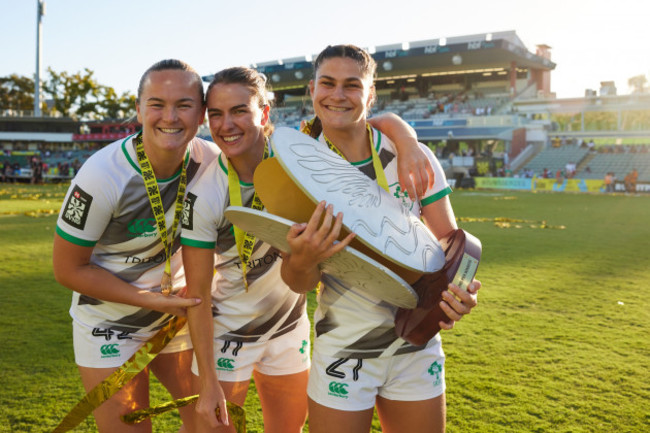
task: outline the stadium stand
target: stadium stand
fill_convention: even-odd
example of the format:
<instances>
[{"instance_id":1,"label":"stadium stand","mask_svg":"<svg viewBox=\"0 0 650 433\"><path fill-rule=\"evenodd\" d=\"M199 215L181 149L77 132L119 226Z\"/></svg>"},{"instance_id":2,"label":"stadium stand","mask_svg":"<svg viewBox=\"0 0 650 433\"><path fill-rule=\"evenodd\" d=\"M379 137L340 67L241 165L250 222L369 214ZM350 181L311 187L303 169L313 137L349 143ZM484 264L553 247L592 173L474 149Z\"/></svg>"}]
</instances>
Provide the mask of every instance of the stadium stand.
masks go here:
<instances>
[{"instance_id":1,"label":"stadium stand","mask_svg":"<svg viewBox=\"0 0 650 433\"><path fill-rule=\"evenodd\" d=\"M620 182L634 167L639 171L638 183L646 183L643 191L650 189L650 93L619 96L609 89L599 96L591 91L582 98L556 99L550 88L550 73L556 66L550 59L550 47L541 44L532 52L526 48L514 31L427 40L375 47L373 55L377 63L376 100L370 115L392 112L402 117L415 129L420 140L435 151L448 177L469 185L468 176L540 176L545 168L551 177L571 163L576 165L575 177L581 179L602 179L607 172L614 172ZM38 118L8 112L0 108L0 144L8 166L24 177L29 173L29 159L19 152L39 155L47 165L45 180L70 179L75 170L94 150L136 131L139 126L132 120L109 119L99 122L80 122L67 118L56 119ZM313 110L307 89L312 69L311 59L296 57L250 65L268 77L274 97L271 119L275 125L298 128L302 120L313 118ZM211 140L207 126L203 124L197 135ZM597 150L579 145L593 139L599 142ZM622 143L637 143L647 139L647 143L626 146ZM611 145L602 145L604 139L613 140Z\"/></svg>"},{"instance_id":2,"label":"stadium stand","mask_svg":"<svg viewBox=\"0 0 650 433\"><path fill-rule=\"evenodd\" d=\"M576 178L587 179L603 179L607 172L613 172L617 179L621 180L635 168L639 172L638 182L650 182L650 153L596 153L584 168L576 174ZM589 171L585 170L588 166Z\"/></svg>"},{"instance_id":3,"label":"stadium stand","mask_svg":"<svg viewBox=\"0 0 650 433\"><path fill-rule=\"evenodd\" d=\"M530 171L539 176L545 168L551 172L554 177L556 170L564 170L568 163L574 163L577 167L586 158L589 152L587 148L578 147L574 145L569 145L558 147L550 147L546 148L540 152L525 166L524 171Z\"/></svg>"}]
</instances>

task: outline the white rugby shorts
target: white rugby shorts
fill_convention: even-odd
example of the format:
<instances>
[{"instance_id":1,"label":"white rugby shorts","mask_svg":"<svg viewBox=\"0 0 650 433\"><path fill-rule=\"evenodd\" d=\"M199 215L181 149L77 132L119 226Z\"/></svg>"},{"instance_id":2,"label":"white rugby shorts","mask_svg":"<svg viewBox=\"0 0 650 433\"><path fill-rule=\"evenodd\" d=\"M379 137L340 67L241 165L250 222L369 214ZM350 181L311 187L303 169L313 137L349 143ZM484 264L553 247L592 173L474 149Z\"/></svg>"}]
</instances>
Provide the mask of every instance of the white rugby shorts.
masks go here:
<instances>
[{"instance_id":1,"label":"white rugby shorts","mask_svg":"<svg viewBox=\"0 0 650 433\"><path fill-rule=\"evenodd\" d=\"M260 342L236 342L215 338L214 346L215 366L219 380L229 382L241 382L249 380L254 370L266 375L288 375L298 373L310 369L310 345L309 340L310 324L309 320L300 320L295 329L276 338ZM198 376L198 365L194 356L192 367L192 372Z\"/></svg>"},{"instance_id":2,"label":"white rugby shorts","mask_svg":"<svg viewBox=\"0 0 650 433\"><path fill-rule=\"evenodd\" d=\"M390 400L405 401L416 401L432 399L443 394L445 390L445 373L444 366L445 358L440 341L438 343L416 352L380 358L357 359L349 358L336 358L318 353L314 350L308 385L308 395L313 401L324 406L343 411L360 411L374 407L377 395Z\"/></svg>"},{"instance_id":3,"label":"white rugby shorts","mask_svg":"<svg viewBox=\"0 0 650 433\"><path fill-rule=\"evenodd\" d=\"M110 329L93 328L73 321L73 341L76 364L83 367L98 368L108 368L119 367L126 361L149 339L157 332L152 332L145 335L128 334ZM159 353L175 353L192 349L192 344L187 323Z\"/></svg>"}]
</instances>

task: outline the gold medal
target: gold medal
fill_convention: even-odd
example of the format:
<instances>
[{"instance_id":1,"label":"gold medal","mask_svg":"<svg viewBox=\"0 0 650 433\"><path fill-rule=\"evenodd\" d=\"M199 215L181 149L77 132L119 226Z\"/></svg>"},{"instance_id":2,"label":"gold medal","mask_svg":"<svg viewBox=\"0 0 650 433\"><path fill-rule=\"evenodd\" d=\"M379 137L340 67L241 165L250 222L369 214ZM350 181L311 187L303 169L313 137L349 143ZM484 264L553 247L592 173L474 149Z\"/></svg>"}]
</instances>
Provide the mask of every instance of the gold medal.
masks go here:
<instances>
[{"instance_id":1,"label":"gold medal","mask_svg":"<svg viewBox=\"0 0 650 433\"><path fill-rule=\"evenodd\" d=\"M166 272L164 272L162 277L161 284L161 292L164 296L168 296L171 294L172 290L172 279L170 273Z\"/></svg>"}]
</instances>

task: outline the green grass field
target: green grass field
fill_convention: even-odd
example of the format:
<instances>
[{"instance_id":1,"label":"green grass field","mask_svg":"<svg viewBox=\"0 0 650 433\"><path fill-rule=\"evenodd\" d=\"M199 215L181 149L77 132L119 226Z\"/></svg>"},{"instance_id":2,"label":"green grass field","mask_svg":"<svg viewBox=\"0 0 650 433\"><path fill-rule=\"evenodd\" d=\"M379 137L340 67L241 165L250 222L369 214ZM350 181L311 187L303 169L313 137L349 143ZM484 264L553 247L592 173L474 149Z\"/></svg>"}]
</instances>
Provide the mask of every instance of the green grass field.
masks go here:
<instances>
[{"instance_id":1,"label":"green grass field","mask_svg":"<svg viewBox=\"0 0 650 433\"><path fill-rule=\"evenodd\" d=\"M452 330L442 333L447 360L448 432L650 432L650 303L647 298L650 275L650 196L641 196L479 191L458 191L453 194L452 201L460 226L482 240L484 249L478 277L483 283L478 307ZM0 322L0 432L49 432L84 394L73 359L69 309L70 291L54 282L51 265L51 244L58 211L66 186L0 185L0 289L3 295ZM259 405L252 386L246 408L249 432L263 432ZM179 427L179 416L173 412L154 418L154 432L174 432ZM157 381L152 378L152 404L167 402L168 396ZM73 431L96 432L92 417Z\"/></svg>"}]
</instances>

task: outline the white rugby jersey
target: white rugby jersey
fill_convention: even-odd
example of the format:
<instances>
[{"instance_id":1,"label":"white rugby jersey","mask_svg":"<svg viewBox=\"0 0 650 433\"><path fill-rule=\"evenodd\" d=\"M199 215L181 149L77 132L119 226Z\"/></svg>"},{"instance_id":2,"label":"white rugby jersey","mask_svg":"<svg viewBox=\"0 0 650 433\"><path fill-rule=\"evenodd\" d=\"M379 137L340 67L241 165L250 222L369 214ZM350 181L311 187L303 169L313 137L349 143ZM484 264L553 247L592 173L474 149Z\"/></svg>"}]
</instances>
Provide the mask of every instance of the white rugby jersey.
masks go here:
<instances>
[{"instance_id":1,"label":"white rugby jersey","mask_svg":"<svg viewBox=\"0 0 650 433\"><path fill-rule=\"evenodd\" d=\"M232 224L224 217L224 211L230 201L228 187L228 161L223 153L210 166L188 193L191 221L184 222L181 242L185 246L214 249L216 253L215 267L216 271L212 287L212 295L215 336L230 341L265 341L293 330L301 320L308 320L306 313L306 297L290 290L280 277L281 260L280 251L257 239L248 264L247 272L248 292L244 286L241 261L237 251ZM239 181L244 206L251 207L255 190L252 184Z\"/></svg>"},{"instance_id":2,"label":"white rugby jersey","mask_svg":"<svg viewBox=\"0 0 650 433\"><path fill-rule=\"evenodd\" d=\"M319 303L314 315L315 331L314 349L326 355L341 358L376 358L420 350L427 346L414 346L398 338L395 332L394 321L397 307L364 293L329 275L323 275L321 289L318 298ZM419 144L430 159L435 175L434 186L426 192L420 203L410 200L398 183L396 151L394 145L387 137L377 130L373 129L374 144L383 167L391 196L401 201L402 205L419 217L421 207L434 202L451 193L451 189L448 184L441 165L426 145ZM351 164L373 179L376 179L371 157L366 160ZM318 141L327 146L322 134ZM429 344L439 339L438 334Z\"/></svg>"},{"instance_id":3,"label":"white rugby jersey","mask_svg":"<svg viewBox=\"0 0 650 433\"><path fill-rule=\"evenodd\" d=\"M72 181L58 219L56 231L62 238L77 245L94 247L90 262L107 270L121 279L135 286L153 291L159 291L166 259L165 252L147 194L136 155L133 135L113 143L98 151L87 160ZM93 328L106 329L128 333L148 332L158 329L172 318L169 314L120 303L107 302L74 292L70 312L74 320ZM215 144L195 137L188 145L187 188L191 187L208 165L221 152ZM180 179L180 169L171 178L157 180L165 212L166 222L169 237L174 217L176 195ZM184 287L185 281L180 250L180 222L172 248L171 266L174 291Z\"/></svg>"}]
</instances>

